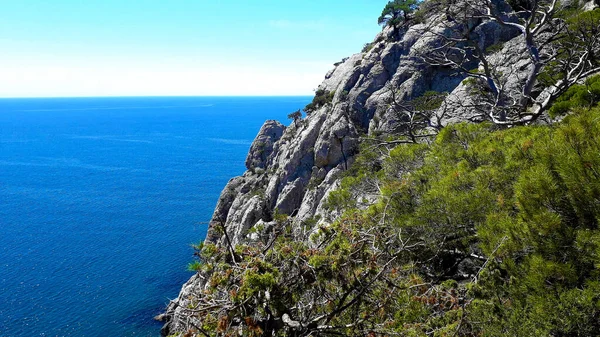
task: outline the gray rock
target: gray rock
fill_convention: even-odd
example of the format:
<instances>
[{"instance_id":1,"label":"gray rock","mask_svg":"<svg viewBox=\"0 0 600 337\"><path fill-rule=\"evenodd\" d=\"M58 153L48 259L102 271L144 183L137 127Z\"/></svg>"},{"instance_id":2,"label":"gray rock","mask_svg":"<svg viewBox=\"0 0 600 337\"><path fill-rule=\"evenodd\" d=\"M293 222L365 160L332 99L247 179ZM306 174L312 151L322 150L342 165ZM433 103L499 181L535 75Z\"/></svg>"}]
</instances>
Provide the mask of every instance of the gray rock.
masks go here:
<instances>
[{"instance_id":1,"label":"gray rock","mask_svg":"<svg viewBox=\"0 0 600 337\"><path fill-rule=\"evenodd\" d=\"M583 9L585 11L590 11L595 9L600 8L600 1L595 0L597 1L591 0L593 1L588 1L584 4Z\"/></svg>"},{"instance_id":2,"label":"gray rock","mask_svg":"<svg viewBox=\"0 0 600 337\"><path fill-rule=\"evenodd\" d=\"M268 217L268 213L264 198L258 195L255 195L248 198L237 198L232 205L232 210L227 219L226 228L231 240L233 246L242 242L248 230L260 220L263 220Z\"/></svg>"},{"instance_id":3,"label":"gray rock","mask_svg":"<svg viewBox=\"0 0 600 337\"><path fill-rule=\"evenodd\" d=\"M264 123L252 144L245 162L246 168L250 170L256 168L267 168L267 161L273 150L273 146L282 136L286 128L284 125L277 121L273 120L269 120Z\"/></svg>"},{"instance_id":4,"label":"gray rock","mask_svg":"<svg viewBox=\"0 0 600 337\"><path fill-rule=\"evenodd\" d=\"M276 204L275 209L284 214L295 215L297 212L304 196L304 192L306 185L302 178L298 178L290 183L285 185L283 189L280 193Z\"/></svg>"},{"instance_id":5,"label":"gray rock","mask_svg":"<svg viewBox=\"0 0 600 337\"><path fill-rule=\"evenodd\" d=\"M298 212L296 218L298 222L302 222L314 217L318 217L320 219L326 219L326 210L322 208L319 213L319 208L326 199L327 195L331 191L335 181L337 181L343 171L341 164L337 167L332 169L328 172L323 168L318 169L316 166L311 180L312 186L309 186Z\"/></svg>"},{"instance_id":6,"label":"gray rock","mask_svg":"<svg viewBox=\"0 0 600 337\"><path fill-rule=\"evenodd\" d=\"M498 74L502 74L502 80L504 84L504 90L511 95L518 96L525 77L522 75L530 70L532 66L530 58L527 55L525 48L524 39L522 35L519 35L503 43L501 50L492 54L487 58L490 63L496 70ZM464 81L449 94L441 108L439 114L444 110L443 124L457 123L466 120L480 121L484 119L481 115L487 112L481 105L477 97L471 93L472 86L468 83L475 80L470 78L469 81ZM479 71L483 72L483 68L480 64Z\"/></svg>"}]
</instances>

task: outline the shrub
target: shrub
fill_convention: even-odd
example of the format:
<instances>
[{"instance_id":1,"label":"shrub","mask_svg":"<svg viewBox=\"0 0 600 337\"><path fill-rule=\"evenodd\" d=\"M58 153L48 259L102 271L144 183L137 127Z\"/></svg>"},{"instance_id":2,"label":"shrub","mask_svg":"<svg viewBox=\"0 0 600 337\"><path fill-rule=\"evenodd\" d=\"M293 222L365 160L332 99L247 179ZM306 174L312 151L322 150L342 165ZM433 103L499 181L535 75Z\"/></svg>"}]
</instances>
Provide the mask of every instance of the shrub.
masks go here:
<instances>
[{"instance_id":1,"label":"shrub","mask_svg":"<svg viewBox=\"0 0 600 337\"><path fill-rule=\"evenodd\" d=\"M587 79L584 84L571 86L563 95L561 95L549 111L551 117L555 117L564 115L570 111L577 108L590 108L600 103L600 74Z\"/></svg>"},{"instance_id":2,"label":"shrub","mask_svg":"<svg viewBox=\"0 0 600 337\"><path fill-rule=\"evenodd\" d=\"M367 53L374 47L375 43L365 43L361 51L363 53Z\"/></svg>"},{"instance_id":3,"label":"shrub","mask_svg":"<svg viewBox=\"0 0 600 337\"><path fill-rule=\"evenodd\" d=\"M494 44L486 48L486 53L490 54L498 52L502 50L504 46L504 44L503 42L499 42L499 43Z\"/></svg>"},{"instance_id":4,"label":"shrub","mask_svg":"<svg viewBox=\"0 0 600 337\"><path fill-rule=\"evenodd\" d=\"M307 105L303 110L308 114L309 114L315 111L326 104L331 103L335 94L335 91L330 92L326 90L322 89L318 89L315 93L315 97L313 98L312 102Z\"/></svg>"}]
</instances>

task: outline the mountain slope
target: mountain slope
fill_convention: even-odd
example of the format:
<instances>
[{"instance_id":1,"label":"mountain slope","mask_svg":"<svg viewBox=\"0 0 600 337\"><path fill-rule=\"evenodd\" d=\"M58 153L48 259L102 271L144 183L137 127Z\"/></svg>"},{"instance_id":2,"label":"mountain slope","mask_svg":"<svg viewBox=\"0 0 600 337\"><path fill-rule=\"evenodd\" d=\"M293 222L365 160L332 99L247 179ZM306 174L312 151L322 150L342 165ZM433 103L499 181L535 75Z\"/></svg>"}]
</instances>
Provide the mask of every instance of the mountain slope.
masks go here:
<instances>
[{"instance_id":1,"label":"mountain slope","mask_svg":"<svg viewBox=\"0 0 600 337\"><path fill-rule=\"evenodd\" d=\"M490 264L501 273L537 273L540 269L511 269L495 259L501 254L520 256L527 252L511 227L485 227L490 216L506 222L522 217L519 212L530 212L513 181L524 180L511 165L526 166L516 151L492 153L495 145L511 149L520 145L522 156L539 141L546 151L551 137L549 129L519 128L494 134L491 126L448 126L463 121L476 120L479 112L463 102L472 100L467 75L447 66L423 61L424 54L448 43L444 32L461 28L461 23L440 13L431 13L402 27L398 36L393 28L387 28L361 52L336 64L319 87L305 119L286 127L275 121L266 121L251 147L244 176L233 178L223 190L212 218L206 243L198 251L204 263L168 307L163 334L238 329L248 335L269 332L304 335L341 331L347 334L388 333L404 329L414 334L458 331L466 335L479 329L466 324L467 306L473 303L473 313L505 302L477 301L491 296L466 293L479 282L502 282L481 272ZM506 67L506 87L517 87L533 64L521 48L519 31L491 20L474 20L470 29L482 51L500 45L489 58ZM444 99L428 109L427 121L413 131L393 107L400 102L414 102L434 92ZM564 287L585 291L587 320L599 312L591 297L596 285L579 281ZM592 203L585 207L589 230L597 230L597 191L592 188L586 196ZM573 122L587 132L596 132L594 113ZM588 265L573 275L586 280L597 271ZM593 251L597 243L594 231L586 249ZM595 168L598 163L592 157L579 163ZM519 291L500 288L508 300ZM598 177L591 175L588 184L596 187ZM415 134L421 144L407 144ZM443 130L431 146L431 135ZM550 263L544 268L564 268ZM522 285L539 288L538 282ZM542 243L531 238L529 246ZM592 265L597 256L588 254ZM567 138L570 123L563 130ZM593 146L585 149L586 153L595 151ZM377 310L386 311L377 318ZM498 6L509 6L500 0Z\"/></svg>"}]
</instances>

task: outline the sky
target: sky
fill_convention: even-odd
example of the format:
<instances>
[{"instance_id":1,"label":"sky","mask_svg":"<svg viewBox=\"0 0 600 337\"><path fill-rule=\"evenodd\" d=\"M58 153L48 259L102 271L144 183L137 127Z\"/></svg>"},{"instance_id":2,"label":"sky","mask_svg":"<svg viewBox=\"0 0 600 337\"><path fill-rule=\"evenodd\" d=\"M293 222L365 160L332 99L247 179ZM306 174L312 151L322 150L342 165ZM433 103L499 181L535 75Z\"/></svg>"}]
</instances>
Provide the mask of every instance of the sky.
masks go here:
<instances>
[{"instance_id":1,"label":"sky","mask_svg":"<svg viewBox=\"0 0 600 337\"><path fill-rule=\"evenodd\" d=\"M2 11L0 22L0 97L159 96L288 95L311 95L335 62L360 51L364 44L371 41L381 29L377 24L377 18L388 1L378 0L164 0L0 0Z\"/></svg>"}]
</instances>

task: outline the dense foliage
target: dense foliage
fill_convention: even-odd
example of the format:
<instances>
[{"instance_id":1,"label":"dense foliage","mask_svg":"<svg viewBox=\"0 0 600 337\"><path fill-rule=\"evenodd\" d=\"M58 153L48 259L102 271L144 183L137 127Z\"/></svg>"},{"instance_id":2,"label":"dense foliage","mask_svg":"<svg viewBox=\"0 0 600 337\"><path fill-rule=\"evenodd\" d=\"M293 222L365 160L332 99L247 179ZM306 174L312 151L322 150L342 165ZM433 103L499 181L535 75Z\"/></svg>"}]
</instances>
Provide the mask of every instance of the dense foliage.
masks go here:
<instances>
[{"instance_id":1,"label":"dense foliage","mask_svg":"<svg viewBox=\"0 0 600 337\"><path fill-rule=\"evenodd\" d=\"M382 13L378 19L378 23L381 25L393 26L397 26L403 22L407 21L411 13L418 9L418 4L423 1L413 0L393 0L388 2L382 11Z\"/></svg>"},{"instance_id":2,"label":"dense foliage","mask_svg":"<svg viewBox=\"0 0 600 337\"><path fill-rule=\"evenodd\" d=\"M339 190L329 196L328 207L344 213L330 225L319 225L318 218L295 225L284 215L274 214L278 224L258 241L236 246L208 244L197 248L202 262L194 265L209 285L190 307L190 333L208 336L261 335L311 336L332 335L365 336L393 335L412 336L594 336L600 328L600 107L590 108L585 104L574 104L575 111L556 126L535 126L500 129L492 124L459 124L444 128L431 144L401 144L396 146L364 145L360 156ZM364 202L365 195L372 192L380 195L375 203ZM571 101L568 94L561 100Z\"/></svg>"},{"instance_id":3,"label":"dense foliage","mask_svg":"<svg viewBox=\"0 0 600 337\"><path fill-rule=\"evenodd\" d=\"M318 89L315 93L313 100L309 104L305 106L304 111L309 114L317 110L321 107L327 104L332 102L335 92L330 92L326 90L322 89Z\"/></svg>"},{"instance_id":4,"label":"dense foliage","mask_svg":"<svg viewBox=\"0 0 600 337\"><path fill-rule=\"evenodd\" d=\"M576 108L590 108L599 103L600 103L600 76L594 76L596 77L591 77L585 80L583 84L578 84L571 87L560 97L558 98L556 102L551 108L549 112L552 117L563 115Z\"/></svg>"}]
</instances>

